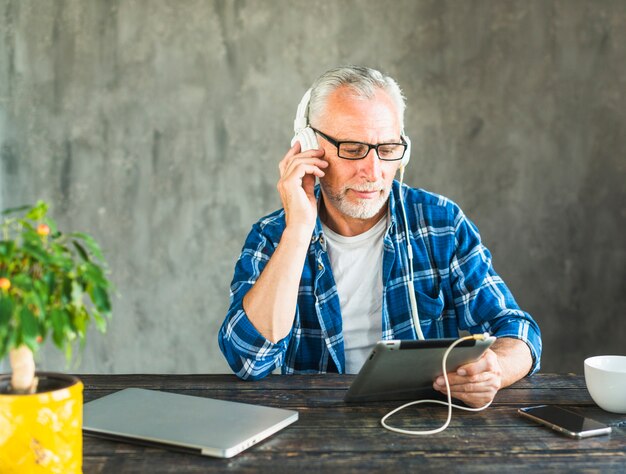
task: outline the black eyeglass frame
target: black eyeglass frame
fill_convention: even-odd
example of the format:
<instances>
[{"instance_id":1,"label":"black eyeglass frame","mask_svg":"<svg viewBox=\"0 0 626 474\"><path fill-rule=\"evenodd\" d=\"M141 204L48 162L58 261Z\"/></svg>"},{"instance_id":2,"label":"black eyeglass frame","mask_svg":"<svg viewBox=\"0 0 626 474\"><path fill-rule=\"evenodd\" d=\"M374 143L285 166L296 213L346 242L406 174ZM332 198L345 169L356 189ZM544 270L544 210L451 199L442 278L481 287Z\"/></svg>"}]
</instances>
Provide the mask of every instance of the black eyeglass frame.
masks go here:
<instances>
[{"instance_id":1,"label":"black eyeglass frame","mask_svg":"<svg viewBox=\"0 0 626 474\"><path fill-rule=\"evenodd\" d=\"M402 136L401 137L402 143L395 142L383 143L373 145L368 143L350 140L339 141L312 127L310 127L313 131L321 136L334 146L337 148L337 154L339 158L347 160L355 161L364 159L369 153L371 149L375 149L377 157L382 161L398 161L402 160L406 152L408 145ZM367 152L362 157L358 158L345 157L340 155L340 145L344 144L346 143L364 145L368 147ZM389 159L383 158L379 155L378 148L381 146L387 146L392 145L403 146L404 149L402 155L398 158Z\"/></svg>"}]
</instances>

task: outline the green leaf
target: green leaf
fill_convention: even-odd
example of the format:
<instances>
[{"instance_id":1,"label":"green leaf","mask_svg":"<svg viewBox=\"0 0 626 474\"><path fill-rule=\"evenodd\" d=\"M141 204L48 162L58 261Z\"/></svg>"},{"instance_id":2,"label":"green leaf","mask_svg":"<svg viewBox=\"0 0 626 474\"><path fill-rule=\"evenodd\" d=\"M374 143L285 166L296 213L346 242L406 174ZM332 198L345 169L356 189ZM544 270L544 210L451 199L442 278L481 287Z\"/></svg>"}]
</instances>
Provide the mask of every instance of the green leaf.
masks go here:
<instances>
[{"instance_id":1,"label":"green leaf","mask_svg":"<svg viewBox=\"0 0 626 474\"><path fill-rule=\"evenodd\" d=\"M69 328L70 324L69 315L66 311L58 308L56 308L51 311L50 315L52 326L53 334L53 340L55 344L58 348L62 349L65 342L65 336L66 332Z\"/></svg>"},{"instance_id":2,"label":"green leaf","mask_svg":"<svg viewBox=\"0 0 626 474\"><path fill-rule=\"evenodd\" d=\"M8 326L9 322L11 319L15 306L12 298L0 296L0 327L4 328Z\"/></svg>"},{"instance_id":3,"label":"green leaf","mask_svg":"<svg viewBox=\"0 0 626 474\"><path fill-rule=\"evenodd\" d=\"M24 243L23 248L24 253L45 264L50 262L50 256L41 245L39 241L28 241Z\"/></svg>"},{"instance_id":4,"label":"green leaf","mask_svg":"<svg viewBox=\"0 0 626 474\"><path fill-rule=\"evenodd\" d=\"M22 274L15 275L12 280L12 285L26 292L30 292L33 288L33 285L31 277L25 274L21 273Z\"/></svg>"},{"instance_id":5,"label":"green leaf","mask_svg":"<svg viewBox=\"0 0 626 474\"><path fill-rule=\"evenodd\" d=\"M61 242L52 242L50 245L53 254L58 255L67 255L72 256L72 254L69 248L60 241Z\"/></svg>"},{"instance_id":6,"label":"green leaf","mask_svg":"<svg viewBox=\"0 0 626 474\"><path fill-rule=\"evenodd\" d=\"M65 346L65 357L69 364L70 359L71 361L72 355L72 346L70 343L66 343Z\"/></svg>"},{"instance_id":7,"label":"green leaf","mask_svg":"<svg viewBox=\"0 0 626 474\"><path fill-rule=\"evenodd\" d=\"M44 223L45 223L49 226L50 230L50 236L53 237L58 237L60 234L58 230L56 222L51 218L47 217L43 219Z\"/></svg>"},{"instance_id":8,"label":"green leaf","mask_svg":"<svg viewBox=\"0 0 626 474\"><path fill-rule=\"evenodd\" d=\"M43 201L39 200L36 205L29 210L25 217L32 220L36 221L40 220L44 218L48 210L48 204Z\"/></svg>"},{"instance_id":9,"label":"green leaf","mask_svg":"<svg viewBox=\"0 0 626 474\"><path fill-rule=\"evenodd\" d=\"M88 281L88 282L100 287L106 288L109 286L109 282L105 277L100 267L90 262L85 264L85 269L84 276Z\"/></svg>"},{"instance_id":10,"label":"green leaf","mask_svg":"<svg viewBox=\"0 0 626 474\"><path fill-rule=\"evenodd\" d=\"M96 327L99 331L103 333L106 332L107 323L106 318L102 316L98 310L94 309L93 308L92 313L93 319Z\"/></svg>"},{"instance_id":11,"label":"green leaf","mask_svg":"<svg viewBox=\"0 0 626 474\"><path fill-rule=\"evenodd\" d=\"M77 309L83 308L83 289L81 285L76 280L72 280L71 285L71 297L72 305Z\"/></svg>"},{"instance_id":12,"label":"green leaf","mask_svg":"<svg viewBox=\"0 0 626 474\"><path fill-rule=\"evenodd\" d=\"M21 328L22 332L22 338L25 344L34 351L37 349L36 339L39 334L39 330L38 323L36 317L30 310L27 306L23 306L20 315Z\"/></svg>"},{"instance_id":13,"label":"green leaf","mask_svg":"<svg viewBox=\"0 0 626 474\"><path fill-rule=\"evenodd\" d=\"M46 281L42 279L43 280L34 280L33 283L34 288L39 299L40 304L47 304L49 296L48 290L48 286Z\"/></svg>"},{"instance_id":14,"label":"green leaf","mask_svg":"<svg viewBox=\"0 0 626 474\"><path fill-rule=\"evenodd\" d=\"M85 233L77 232L70 234L71 238L72 237L81 239L92 254L99 260L104 262L104 258L100 247L93 237Z\"/></svg>"},{"instance_id":15,"label":"green leaf","mask_svg":"<svg viewBox=\"0 0 626 474\"><path fill-rule=\"evenodd\" d=\"M94 304L99 311L103 313L110 313L111 307L109 296L106 289L96 285L90 295Z\"/></svg>"},{"instance_id":16,"label":"green leaf","mask_svg":"<svg viewBox=\"0 0 626 474\"><path fill-rule=\"evenodd\" d=\"M2 211L1 215L7 215L20 212L21 213L33 207L32 205L25 205L21 206L7 209Z\"/></svg>"},{"instance_id":17,"label":"green leaf","mask_svg":"<svg viewBox=\"0 0 626 474\"><path fill-rule=\"evenodd\" d=\"M23 299L26 304L31 306L36 306L38 309L39 320L45 320L45 306L37 290L37 285L41 282L33 279L33 291L24 294Z\"/></svg>"},{"instance_id":18,"label":"green leaf","mask_svg":"<svg viewBox=\"0 0 626 474\"><path fill-rule=\"evenodd\" d=\"M80 309L71 311L70 316L73 327L80 340L85 338L87 327L89 320L88 314L84 311L84 307Z\"/></svg>"},{"instance_id":19,"label":"green leaf","mask_svg":"<svg viewBox=\"0 0 626 474\"><path fill-rule=\"evenodd\" d=\"M8 347L9 340L8 333L4 333L0 332L0 359L4 358L7 354L9 350L9 345Z\"/></svg>"},{"instance_id":20,"label":"green leaf","mask_svg":"<svg viewBox=\"0 0 626 474\"><path fill-rule=\"evenodd\" d=\"M33 234L38 236L38 234L36 234L36 230L30 222L24 219L20 219L19 222L20 224L23 228L22 233L25 235L29 235Z\"/></svg>"},{"instance_id":21,"label":"green leaf","mask_svg":"<svg viewBox=\"0 0 626 474\"><path fill-rule=\"evenodd\" d=\"M90 260L86 250L85 251L84 247L76 240L71 241L84 261L89 262Z\"/></svg>"},{"instance_id":22,"label":"green leaf","mask_svg":"<svg viewBox=\"0 0 626 474\"><path fill-rule=\"evenodd\" d=\"M45 283L46 287L46 291L49 298L53 298L53 294L57 286L56 282L56 278L54 273L50 271L50 272L46 273L42 280Z\"/></svg>"},{"instance_id":23,"label":"green leaf","mask_svg":"<svg viewBox=\"0 0 626 474\"><path fill-rule=\"evenodd\" d=\"M15 247L15 241L11 240L7 240L9 241L0 241L0 260L6 260L10 259L13 254Z\"/></svg>"},{"instance_id":24,"label":"green leaf","mask_svg":"<svg viewBox=\"0 0 626 474\"><path fill-rule=\"evenodd\" d=\"M14 348L19 346L20 338L19 339L20 333L16 330L12 330L14 331L9 331L7 344L9 348Z\"/></svg>"},{"instance_id":25,"label":"green leaf","mask_svg":"<svg viewBox=\"0 0 626 474\"><path fill-rule=\"evenodd\" d=\"M67 274L63 274L63 279L61 297L61 301L63 305L67 305L71 303L72 280Z\"/></svg>"},{"instance_id":26,"label":"green leaf","mask_svg":"<svg viewBox=\"0 0 626 474\"><path fill-rule=\"evenodd\" d=\"M74 263L72 259L63 255L57 253L49 258L49 262L50 264L61 268L63 271L68 272L72 270Z\"/></svg>"}]
</instances>

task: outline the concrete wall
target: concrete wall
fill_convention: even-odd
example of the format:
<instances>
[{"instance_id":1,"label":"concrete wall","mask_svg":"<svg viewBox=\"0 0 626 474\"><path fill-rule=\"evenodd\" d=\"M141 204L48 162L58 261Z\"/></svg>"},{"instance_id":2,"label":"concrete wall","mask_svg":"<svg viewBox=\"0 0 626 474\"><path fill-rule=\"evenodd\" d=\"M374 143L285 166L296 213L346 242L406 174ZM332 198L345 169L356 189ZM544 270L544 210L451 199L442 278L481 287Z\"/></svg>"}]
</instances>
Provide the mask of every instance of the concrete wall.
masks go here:
<instances>
[{"instance_id":1,"label":"concrete wall","mask_svg":"<svg viewBox=\"0 0 626 474\"><path fill-rule=\"evenodd\" d=\"M52 213L63 227L93 233L105 248L117 288L114 316L107 335L92 334L77 372L219 372L228 370L216 344L216 333L227 308L232 269L248 229L256 219L280 206L276 190L277 164L288 147L295 108L307 86L325 69L344 63L366 64L385 70L400 82L408 98L406 128L415 146L406 182L449 196L476 222L494 256L495 267L512 289L519 303L536 317L544 333L544 370L581 372L584 357L602 353L626 353L625 191L626 173L626 2L620 1L300 1L80 1L0 0L0 204L6 207L45 198L53 203ZM48 348L41 356L41 368L64 370L63 358Z\"/></svg>"}]
</instances>

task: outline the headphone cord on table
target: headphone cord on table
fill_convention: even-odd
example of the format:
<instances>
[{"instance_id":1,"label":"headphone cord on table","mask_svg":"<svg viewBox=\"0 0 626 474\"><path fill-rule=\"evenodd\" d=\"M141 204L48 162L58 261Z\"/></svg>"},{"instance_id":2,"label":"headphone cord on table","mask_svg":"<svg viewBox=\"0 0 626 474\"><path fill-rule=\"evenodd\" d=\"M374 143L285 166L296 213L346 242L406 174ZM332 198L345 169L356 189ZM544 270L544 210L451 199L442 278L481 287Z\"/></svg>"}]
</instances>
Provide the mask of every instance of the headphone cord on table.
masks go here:
<instances>
[{"instance_id":1,"label":"headphone cord on table","mask_svg":"<svg viewBox=\"0 0 626 474\"><path fill-rule=\"evenodd\" d=\"M452 349L465 340L483 340L490 336L487 334L479 334L459 338L447 348L442 359L442 370L447 392L447 402L429 399L410 402L403 405L393 410L387 414L381 419L381 423L384 428L391 431L403 434L412 435L426 435L435 434L444 431L448 426L451 420L452 414L452 407L466 411L477 412L481 411L490 406L493 400L482 407L478 408L473 408L463 407L452 403L446 364L448 356ZM448 406L448 413L446 422L439 428L431 430L409 430L393 427L387 424L386 421L389 417L410 406L424 403L434 403Z\"/></svg>"}]
</instances>

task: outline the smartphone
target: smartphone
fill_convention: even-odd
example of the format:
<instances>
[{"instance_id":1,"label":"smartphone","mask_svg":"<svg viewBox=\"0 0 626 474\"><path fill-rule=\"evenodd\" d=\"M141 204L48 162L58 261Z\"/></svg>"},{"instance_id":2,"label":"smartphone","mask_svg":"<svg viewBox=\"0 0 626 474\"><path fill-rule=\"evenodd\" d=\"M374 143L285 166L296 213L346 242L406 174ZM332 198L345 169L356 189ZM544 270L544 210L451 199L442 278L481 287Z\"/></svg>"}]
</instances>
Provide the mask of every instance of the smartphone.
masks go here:
<instances>
[{"instance_id":1,"label":"smartphone","mask_svg":"<svg viewBox=\"0 0 626 474\"><path fill-rule=\"evenodd\" d=\"M519 414L539 423L547 426L565 435L578 439L607 434L611 433L611 427L573 412L556 406L546 405L536 406L518 409Z\"/></svg>"}]
</instances>

